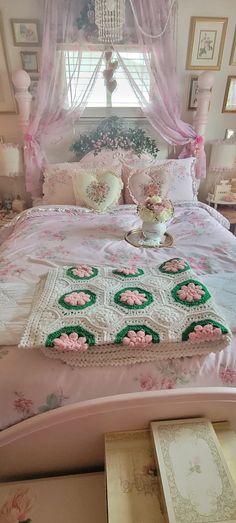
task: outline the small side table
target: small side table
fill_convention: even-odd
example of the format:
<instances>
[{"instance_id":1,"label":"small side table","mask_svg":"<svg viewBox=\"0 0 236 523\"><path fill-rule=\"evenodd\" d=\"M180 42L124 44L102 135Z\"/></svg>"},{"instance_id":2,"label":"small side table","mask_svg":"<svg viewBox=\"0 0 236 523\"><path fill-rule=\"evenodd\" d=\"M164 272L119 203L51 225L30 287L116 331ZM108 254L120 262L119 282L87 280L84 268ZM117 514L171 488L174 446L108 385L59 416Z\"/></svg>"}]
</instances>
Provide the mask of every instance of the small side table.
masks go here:
<instances>
[{"instance_id":1,"label":"small side table","mask_svg":"<svg viewBox=\"0 0 236 523\"><path fill-rule=\"evenodd\" d=\"M236 234L236 201L234 202L219 201L215 201L211 198L207 198L207 201L210 206L213 205L216 210L221 214L229 221L230 225L230 231L234 234Z\"/></svg>"},{"instance_id":2,"label":"small side table","mask_svg":"<svg viewBox=\"0 0 236 523\"><path fill-rule=\"evenodd\" d=\"M230 208L230 209L223 207L221 209L221 207L217 209L220 214L221 214L229 221L230 225L230 230L235 236L236 232L236 228L235 230L236 222L236 208L234 209Z\"/></svg>"}]
</instances>

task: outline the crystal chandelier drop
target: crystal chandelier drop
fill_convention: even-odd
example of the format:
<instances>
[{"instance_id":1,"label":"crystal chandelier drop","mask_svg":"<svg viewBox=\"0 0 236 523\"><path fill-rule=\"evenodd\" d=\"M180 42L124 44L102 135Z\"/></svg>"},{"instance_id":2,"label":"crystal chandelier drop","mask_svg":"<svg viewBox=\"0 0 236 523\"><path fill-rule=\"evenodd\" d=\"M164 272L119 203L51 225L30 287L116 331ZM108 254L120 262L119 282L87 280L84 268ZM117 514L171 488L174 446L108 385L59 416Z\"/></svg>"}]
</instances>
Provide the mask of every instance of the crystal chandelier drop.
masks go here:
<instances>
[{"instance_id":1,"label":"crystal chandelier drop","mask_svg":"<svg viewBox=\"0 0 236 523\"><path fill-rule=\"evenodd\" d=\"M95 22L98 27L98 39L103 42L108 43L120 42L123 38L123 27L125 20L125 0L95 0Z\"/></svg>"}]
</instances>

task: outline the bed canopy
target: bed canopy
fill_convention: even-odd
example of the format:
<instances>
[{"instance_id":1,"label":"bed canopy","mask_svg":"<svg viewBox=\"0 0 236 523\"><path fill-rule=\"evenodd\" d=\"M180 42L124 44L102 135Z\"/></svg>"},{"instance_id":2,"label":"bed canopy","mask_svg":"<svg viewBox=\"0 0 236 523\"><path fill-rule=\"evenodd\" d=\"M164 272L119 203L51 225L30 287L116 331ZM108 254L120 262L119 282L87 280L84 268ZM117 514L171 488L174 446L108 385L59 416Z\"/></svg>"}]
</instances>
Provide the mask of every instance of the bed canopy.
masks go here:
<instances>
[{"instance_id":1,"label":"bed canopy","mask_svg":"<svg viewBox=\"0 0 236 523\"><path fill-rule=\"evenodd\" d=\"M203 74L199 82L198 108L195 120L195 128L181 119L180 112L178 81L176 70L176 26L177 4L176 0L135 0L126 0L125 22L121 42L107 43L102 44L98 39L98 29L95 23L95 5L93 0L45 0L43 40L40 80L35 101L31 108L31 96L28 92L29 82L28 74L18 70L13 76L20 113L25 145L24 150L27 189L35 197L40 196L42 191L41 169L45 161L44 146L52 136L62 136L82 115L94 86L97 76L101 70L104 56L109 65L118 62L135 94L144 114L152 126L168 144L182 146L181 157L194 155L198 157L196 172L198 178L205 177L205 157L203 137L210 94L214 76L209 72ZM123 45L125 49L130 46L134 46L142 51L150 80L150 91L145 94L140 88L135 76L130 70L120 51ZM86 48L95 49L99 46L102 51L98 58L89 81L85 83L82 90L78 83L80 75L82 51ZM66 61L69 51L74 52L75 59L70 67L70 78L66 77Z\"/></svg>"}]
</instances>

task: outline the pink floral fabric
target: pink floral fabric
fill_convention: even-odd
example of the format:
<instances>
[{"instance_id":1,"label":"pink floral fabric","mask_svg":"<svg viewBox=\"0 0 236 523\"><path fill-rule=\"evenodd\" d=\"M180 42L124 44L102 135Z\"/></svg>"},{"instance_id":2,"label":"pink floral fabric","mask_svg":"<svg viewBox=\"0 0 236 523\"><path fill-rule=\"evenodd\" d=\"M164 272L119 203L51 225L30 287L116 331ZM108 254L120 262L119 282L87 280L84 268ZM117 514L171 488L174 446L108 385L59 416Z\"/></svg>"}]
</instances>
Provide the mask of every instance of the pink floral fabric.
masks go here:
<instances>
[{"instance_id":1,"label":"pink floral fabric","mask_svg":"<svg viewBox=\"0 0 236 523\"><path fill-rule=\"evenodd\" d=\"M57 348L64 351L69 351L82 352L87 350L88 349L88 345L86 342L86 338L82 337L81 337L75 332L70 333L72 334L67 335L66 333L62 333L59 338L55 338L53 342L53 345Z\"/></svg>"},{"instance_id":2,"label":"pink floral fabric","mask_svg":"<svg viewBox=\"0 0 236 523\"><path fill-rule=\"evenodd\" d=\"M174 246L169 249L136 249L124 240L125 234L131 229L141 227L135 206L121 206L117 209L100 215L71 206L34 208L26 211L10 226L0 229L0 307L1 313L0 334L1 338L0 359L0 392L2 400L0 404L0 430L29 417L69 404L110 395L161 389L193 387L236 387L236 343L235 304L233 284L235 280L236 239L223 225L222 216L203 204L188 204L175 207L174 217L168 229L174 238ZM30 301L39 278L47 273L49 268L64 265L76 267L79 277L90 276L94 265L112 266L116 269L150 266L154 268L170 259L184 258L194 269L218 301L224 293L224 284L219 288L219 282L209 285L211 279L221 274L232 279L226 301L222 302L223 314L228 318L228 299L232 296L232 313L230 326L235 334L230 349L217 354L212 353L205 357L182 358L177 361L141 364L127 367L82 368L72 368L57 361L51 362L38 350L27 351L18 349L17 345L29 313ZM13 290L18 282L32 286L31 296L18 293L15 297ZM8 307L15 299L16 305L14 314ZM5 294L4 288L11 284L11 293ZM68 344L84 345L76 339Z\"/></svg>"},{"instance_id":3,"label":"pink floral fabric","mask_svg":"<svg viewBox=\"0 0 236 523\"><path fill-rule=\"evenodd\" d=\"M128 304L129 305L141 305L147 301L147 299L144 293L140 293L139 291L133 290L126 290L125 292L121 293L120 297L120 301Z\"/></svg>"},{"instance_id":4,"label":"pink floral fabric","mask_svg":"<svg viewBox=\"0 0 236 523\"><path fill-rule=\"evenodd\" d=\"M89 295L83 292L79 292L79 293L74 292L69 295L65 296L64 301L69 304L75 306L79 306L84 305L89 302L91 298L90 297Z\"/></svg>"},{"instance_id":5,"label":"pink floral fabric","mask_svg":"<svg viewBox=\"0 0 236 523\"><path fill-rule=\"evenodd\" d=\"M220 377L224 385L236 386L236 369L226 368L222 367L220 371Z\"/></svg>"},{"instance_id":6,"label":"pink floral fabric","mask_svg":"<svg viewBox=\"0 0 236 523\"><path fill-rule=\"evenodd\" d=\"M127 336L124 337L122 343L127 346L131 347L142 346L142 347L148 345L153 342L152 341L152 336L147 334L142 330L136 332L134 331L128 331Z\"/></svg>"},{"instance_id":7,"label":"pink floral fabric","mask_svg":"<svg viewBox=\"0 0 236 523\"><path fill-rule=\"evenodd\" d=\"M194 328L194 331L189 334L189 340L194 341L192 342L207 341L219 339L222 335L222 332L220 328L216 327L215 328L212 324L208 324L204 326L200 325L196 325Z\"/></svg>"},{"instance_id":8,"label":"pink floral fabric","mask_svg":"<svg viewBox=\"0 0 236 523\"><path fill-rule=\"evenodd\" d=\"M201 297L205 295L205 292L200 285L197 285L193 283L189 283L188 285L183 285L180 290L176 291L180 299L189 302L197 301L201 299Z\"/></svg>"},{"instance_id":9,"label":"pink floral fabric","mask_svg":"<svg viewBox=\"0 0 236 523\"><path fill-rule=\"evenodd\" d=\"M32 509L33 501L32 496L30 496L28 488L18 488L14 494L8 496L8 498L4 504L0 508L0 523L21 523L26 522L31 523L31 519L29 518L31 509Z\"/></svg>"}]
</instances>

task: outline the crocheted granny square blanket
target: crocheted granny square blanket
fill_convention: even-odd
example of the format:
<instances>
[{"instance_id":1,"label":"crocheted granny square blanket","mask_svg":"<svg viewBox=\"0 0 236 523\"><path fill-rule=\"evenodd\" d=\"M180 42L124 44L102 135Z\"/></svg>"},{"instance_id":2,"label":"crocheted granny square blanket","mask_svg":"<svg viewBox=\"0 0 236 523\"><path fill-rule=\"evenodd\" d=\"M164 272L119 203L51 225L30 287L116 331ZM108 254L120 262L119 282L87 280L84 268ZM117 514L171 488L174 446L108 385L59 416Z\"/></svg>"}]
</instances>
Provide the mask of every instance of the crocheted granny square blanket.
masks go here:
<instances>
[{"instance_id":1,"label":"crocheted granny square blanket","mask_svg":"<svg viewBox=\"0 0 236 523\"><path fill-rule=\"evenodd\" d=\"M37 287L30 317L19 346L21 348L40 348L48 357L60 359L73 366L98 366L130 364L186 356L198 355L219 351L228 345L232 335L215 308L210 292L197 278L186 261L179 258L174 258L163 263L159 266L141 268L133 267L100 267L81 265L70 267L62 267L50 270Z\"/></svg>"}]
</instances>

